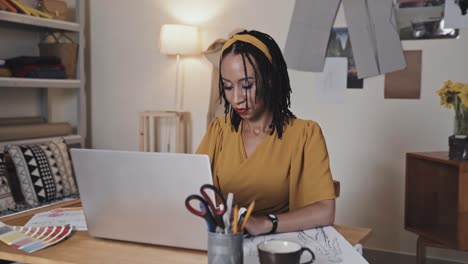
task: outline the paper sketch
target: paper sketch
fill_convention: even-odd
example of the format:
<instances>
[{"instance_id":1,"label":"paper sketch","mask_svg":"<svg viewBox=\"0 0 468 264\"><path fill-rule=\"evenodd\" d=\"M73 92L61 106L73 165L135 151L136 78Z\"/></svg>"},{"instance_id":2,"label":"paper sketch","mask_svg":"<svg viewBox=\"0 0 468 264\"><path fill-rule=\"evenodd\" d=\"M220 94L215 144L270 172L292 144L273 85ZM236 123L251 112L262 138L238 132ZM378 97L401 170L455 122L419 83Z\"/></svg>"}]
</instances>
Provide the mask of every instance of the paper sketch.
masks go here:
<instances>
[{"instance_id":1,"label":"paper sketch","mask_svg":"<svg viewBox=\"0 0 468 264\"><path fill-rule=\"evenodd\" d=\"M348 63L346 58L326 58L324 70L322 73L320 73L316 80L316 89L315 89L317 97L321 103L325 103L332 104L334 103L339 104L344 103L345 99L346 91L346 87L348 67Z\"/></svg>"},{"instance_id":2,"label":"paper sketch","mask_svg":"<svg viewBox=\"0 0 468 264\"><path fill-rule=\"evenodd\" d=\"M260 236L244 239L244 263L249 264L254 264L259 263L258 256L257 245L262 242L269 240L286 240L295 242L309 248L314 252L316 259L314 264L320 264L331 263L344 264L351 263L353 264L368 263L332 226L325 227L296 232L277 234L265 236ZM302 261L308 260L308 255L304 253L304 258Z\"/></svg>"},{"instance_id":3,"label":"paper sketch","mask_svg":"<svg viewBox=\"0 0 468 264\"><path fill-rule=\"evenodd\" d=\"M80 207L76 207L72 208L62 208L36 214L26 223L25 227L31 227L35 226L42 227L51 226L68 225L72 226L74 230L82 231L86 231L87 227L84 215L83 209Z\"/></svg>"}]
</instances>

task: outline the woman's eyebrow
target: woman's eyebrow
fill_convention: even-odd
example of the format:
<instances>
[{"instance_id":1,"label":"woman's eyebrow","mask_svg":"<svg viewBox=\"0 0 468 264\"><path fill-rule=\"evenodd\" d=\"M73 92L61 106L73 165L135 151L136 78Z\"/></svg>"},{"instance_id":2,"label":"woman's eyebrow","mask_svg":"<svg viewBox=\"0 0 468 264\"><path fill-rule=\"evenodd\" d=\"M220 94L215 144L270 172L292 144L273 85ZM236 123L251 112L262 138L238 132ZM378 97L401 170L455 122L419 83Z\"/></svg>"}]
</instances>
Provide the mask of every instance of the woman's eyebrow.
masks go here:
<instances>
[{"instance_id":1,"label":"woman's eyebrow","mask_svg":"<svg viewBox=\"0 0 468 264\"><path fill-rule=\"evenodd\" d=\"M242 81L255 80L255 78L253 77L245 77L240 79L237 81Z\"/></svg>"},{"instance_id":2,"label":"woman's eyebrow","mask_svg":"<svg viewBox=\"0 0 468 264\"><path fill-rule=\"evenodd\" d=\"M245 78L241 78L237 81L239 82L242 81L255 80L255 77L243 77ZM231 83L232 81L229 80L224 78L221 78L221 80L227 82Z\"/></svg>"}]
</instances>

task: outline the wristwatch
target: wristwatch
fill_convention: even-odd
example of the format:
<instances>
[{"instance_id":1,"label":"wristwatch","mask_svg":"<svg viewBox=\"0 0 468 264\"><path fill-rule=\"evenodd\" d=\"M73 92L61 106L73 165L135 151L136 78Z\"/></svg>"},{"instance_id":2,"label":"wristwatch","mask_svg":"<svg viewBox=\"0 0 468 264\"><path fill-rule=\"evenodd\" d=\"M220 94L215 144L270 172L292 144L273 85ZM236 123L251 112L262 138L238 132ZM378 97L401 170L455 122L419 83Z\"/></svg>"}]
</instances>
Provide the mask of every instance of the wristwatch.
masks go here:
<instances>
[{"instance_id":1,"label":"wristwatch","mask_svg":"<svg viewBox=\"0 0 468 264\"><path fill-rule=\"evenodd\" d=\"M271 231L267 234L271 234L276 233L277 228L278 224L278 220L277 216L273 214L269 214L267 217L272 223L272 227Z\"/></svg>"}]
</instances>

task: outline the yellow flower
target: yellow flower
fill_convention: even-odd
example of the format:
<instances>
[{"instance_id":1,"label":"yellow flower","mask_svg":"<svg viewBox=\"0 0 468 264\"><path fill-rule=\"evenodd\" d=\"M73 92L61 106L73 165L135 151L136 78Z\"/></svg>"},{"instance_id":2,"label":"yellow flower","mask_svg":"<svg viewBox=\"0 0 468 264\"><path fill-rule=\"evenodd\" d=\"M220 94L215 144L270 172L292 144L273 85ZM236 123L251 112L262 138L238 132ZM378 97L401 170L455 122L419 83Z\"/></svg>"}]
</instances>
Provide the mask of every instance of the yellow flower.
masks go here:
<instances>
[{"instance_id":1,"label":"yellow flower","mask_svg":"<svg viewBox=\"0 0 468 264\"><path fill-rule=\"evenodd\" d=\"M445 81L443 87L441 87L438 91L437 89L437 94L440 96L446 95L449 91L450 92L453 85L453 82L449 80L447 81Z\"/></svg>"},{"instance_id":2,"label":"yellow flower","mask_svg":"<svg viewBox=\"0 0 468 264\"><path fill-rule=\"evenodd\" d=\"M453 82L450 80L448 80L444 82L444 87L449 87L453 85Z\"/></svg>"},{"instance_id":3,"label":"yellow flower","mask_svg":"<svg viewBox=\"0 0 468 264\"><path fill-rule=\"evenodd\" d=\"M441 96L441 105L446 107L448 108L452 108L454 106L455 102L455 98L457 95L458 94L451 92L449 92Z\"/></svg>"},{"instance_id":4,"label":"yellow flower","mask_svg":"<svg viewBox=\"0 0 468 264\"><path fill-rule=\"evenodd\" d=\"M462 83L460 82L454 83L450 80L446 80L440 89L435 92L440 96L441 100L440 99L440 104L448 108L457 107L461 106L468 109L468 84Z\"/></svg>"},{"instance_id":5,"label":"yellow flower","mask_svg":"<svg viewBox=\"0 0 468 264\"><path fill-rule=\"evenodd\" d=\"M459 96L461 102L465 108L468 108L468 84L461 84L460 89L461 92L460 93L458 96Z\"/></svg>"},{"instance_id":6,"label":"yellow flower","mask_svg":"<svg viewBox=\"0 0 468 264\"><path fill-rule=\"evenodd\" d=\"M463 89L464 85L463 83L458 82L454 84L448 89L451 91L457 92L461 93Z\"/></svg>"}]
</instances>

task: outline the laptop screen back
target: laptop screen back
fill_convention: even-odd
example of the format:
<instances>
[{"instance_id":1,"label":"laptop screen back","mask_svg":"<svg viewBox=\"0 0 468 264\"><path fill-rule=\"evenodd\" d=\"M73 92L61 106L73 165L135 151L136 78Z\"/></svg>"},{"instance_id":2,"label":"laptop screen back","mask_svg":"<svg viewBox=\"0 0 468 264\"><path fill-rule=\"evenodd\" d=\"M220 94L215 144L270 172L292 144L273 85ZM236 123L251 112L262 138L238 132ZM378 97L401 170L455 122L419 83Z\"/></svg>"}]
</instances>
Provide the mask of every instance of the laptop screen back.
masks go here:
<instances>
[{"instance_id":1,"label":"laptop screen back","mask_svg":"<svg viewBox=\"0 0 468 264\"><path fill-rule=\"evenodd\" d=\"M192 194L199 194L199 189L203 184L212 183L210 164L208 156L195 154L158 153L81 149L71 149L71 154L89 233L91 236L112 239L203 250L207 250L207 226L203 219L192 214L185 208L185 198Z\"/></svg>"}]
</instances>

